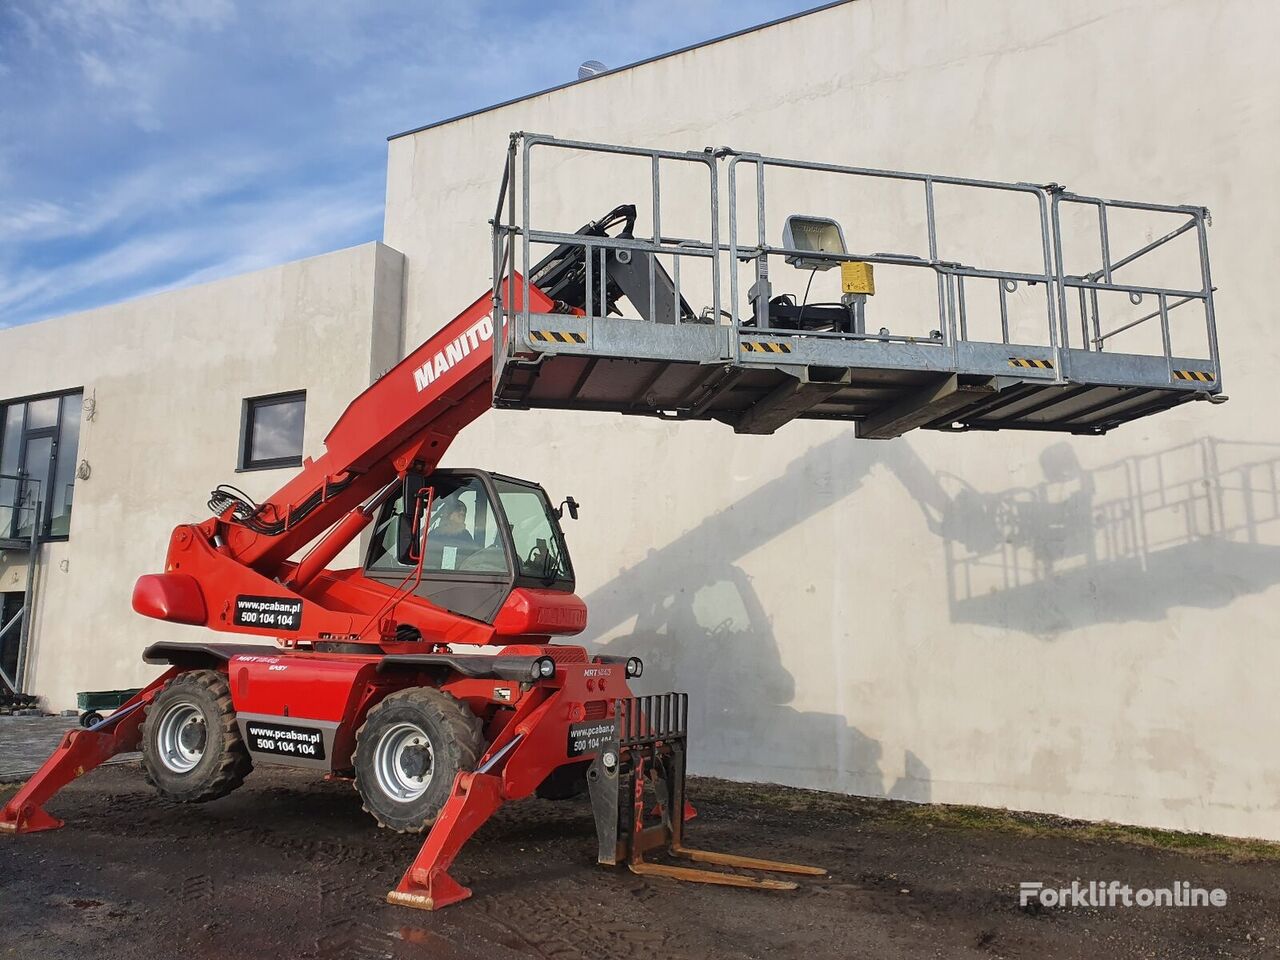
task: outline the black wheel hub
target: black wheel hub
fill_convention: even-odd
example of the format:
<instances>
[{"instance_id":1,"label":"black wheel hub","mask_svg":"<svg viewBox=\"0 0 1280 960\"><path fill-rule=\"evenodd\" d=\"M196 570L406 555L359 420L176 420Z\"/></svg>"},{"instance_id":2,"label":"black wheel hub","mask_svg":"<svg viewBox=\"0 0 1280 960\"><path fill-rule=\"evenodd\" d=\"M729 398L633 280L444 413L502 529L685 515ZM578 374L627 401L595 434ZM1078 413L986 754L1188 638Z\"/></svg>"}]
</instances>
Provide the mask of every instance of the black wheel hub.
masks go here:
<instances>
[{"instance_id":1,"label":"black wheel hub","mask_svg":"<svg viewBox=\"0 0 1280 960\"><path fill-rule=\"evenodd\" d=\"M407 748L400 757L400 768L406 776L418 779L425 778L432 770L432 755L430 749L424 746Z\"/></svg>"},{"instance_id":2,"label":"black wheel hub","mask_svg":"<svg viewBox=\"0 0 1280 960\"><path fill-rule=\"evenodd\" d=\"M206 740L206 730L204 722L193 722L184 725L179 732L178 739L183 748L191 752L203 751Z\"/></svg>"}]
</instances>

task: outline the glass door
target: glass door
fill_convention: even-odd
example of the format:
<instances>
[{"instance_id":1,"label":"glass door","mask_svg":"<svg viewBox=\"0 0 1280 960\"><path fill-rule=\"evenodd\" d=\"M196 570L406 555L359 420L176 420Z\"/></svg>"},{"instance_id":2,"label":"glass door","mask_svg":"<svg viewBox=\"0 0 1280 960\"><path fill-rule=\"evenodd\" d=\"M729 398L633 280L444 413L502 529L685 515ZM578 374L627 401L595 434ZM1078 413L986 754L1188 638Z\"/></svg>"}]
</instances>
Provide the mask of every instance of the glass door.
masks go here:
<instances>
[{"instance_id":1,"label":"glass door","mask_svg":"<svg viewBox=\"0 0 1280 960\"><path fill-rule=\"evenodd\" d=\"M24 540L30 537L39 512L37 508L47 502L47 494L51 474L54 448L54 439L51 434L35 435L27 434L23 452L23 468L19 484L17 514L15 519L16 535Z\"/></svg>"}]
</instances>

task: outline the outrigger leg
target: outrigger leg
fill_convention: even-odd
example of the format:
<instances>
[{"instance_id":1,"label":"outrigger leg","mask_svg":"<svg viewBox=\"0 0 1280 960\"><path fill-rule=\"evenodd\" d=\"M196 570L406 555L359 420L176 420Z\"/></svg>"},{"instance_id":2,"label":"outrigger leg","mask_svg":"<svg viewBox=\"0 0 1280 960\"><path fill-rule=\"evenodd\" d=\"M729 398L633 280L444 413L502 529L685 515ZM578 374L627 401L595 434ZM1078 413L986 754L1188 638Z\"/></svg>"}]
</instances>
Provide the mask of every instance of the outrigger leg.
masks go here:
<instances>
[{"instance_id":1,"label":"outrigger leg","mask_svg":"<svg viewBox=\"0 0 1280 960\"><path fill-rule=\"evenodd\" d=\"M481 772L462 772L457 775L450 795L419 852L395 889L388 893L386 899L391 903L426 910L436 910L470 897L471 890L460 885L448 874L448 870L462 847L471 836L503 803L501 777Z\"/></svg>"},{"instance_id":2,"label":"outrigger leg","mask_svg":"<svg viewBox=\"0 0 1280 960\"><path fill-rule=\"evenodd\" d=\"M49 758L0 811L0 833L19 834L60 828L64 822L45 812L41 806L63 787L117 754L138 749L145 706L178 671L175 667L167 671L109 716L90 728L69 731Z\"/></svg>"}]
</instances>

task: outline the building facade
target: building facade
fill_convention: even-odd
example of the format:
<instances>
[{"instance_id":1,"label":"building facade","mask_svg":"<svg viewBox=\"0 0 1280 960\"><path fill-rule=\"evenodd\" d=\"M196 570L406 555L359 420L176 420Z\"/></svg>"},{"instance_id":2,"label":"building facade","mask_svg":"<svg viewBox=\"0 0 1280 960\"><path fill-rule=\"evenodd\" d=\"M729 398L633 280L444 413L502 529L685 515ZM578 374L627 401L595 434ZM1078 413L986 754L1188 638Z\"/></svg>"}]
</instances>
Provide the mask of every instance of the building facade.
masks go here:
<instances>
[{"instance_id":1,"label":"building facade","mask_svg":"<svg viewBox=\"0 0 1280 960\"><path fill-rule=\"evenodd\" d=\"M393 138L389 148L385 244L0 334L4 379L0 401L82 390L79 453L92 472L75 486L68 541L43 548L29 686L60 708L80 689L134 685L149 674L136 660L142 645L172 629L129 614L129 583L158 562L173 523L203 516L201 491L233 476L243 454L246 401L306 390L303 450L312 454L342 405L408 344L419 343L489 286L489 227L510 131L687 150L718 146L864 166L1068 185L1084 193L1208 205L1227 405L1192 404L1096 438L1000 433L856 441L847 425L796 421L770 437L740 437L718 423L679 424L582 412L491 412L461 435L446 460L528 477L583 503L582 518L567 530L595 648L644 656L648 689L684 688L694 701L693 766L698 773L921 801L979 804L1280 840L1280 749L1267 734L1277 719L1272 615L1280 598L1280 431L1270 416L1270 373L1280 349L1269 336L1269 225L1277 219L1277 186L1267 167L1280 135L1280 68L1268 47L1271 6L1250 0L1138 0L1012 5L991 0L856 0ZM587 174L547 201L542 220L567 231L629 197L624 176ZM244 477L250 494L278 485L280 472ZM279 289L302 272L320 288L305 296ZM795 196L796 212L821 213L822 197ZM213 322L245 326L241 337L211 333ZM0 569L6 591L21 581L14 564Z\"/></svg>"},{"instance_id":2,"label":"building facade","mask_svg":"<svg viewBox=\"0 0 1280 960\"><path fill-rule=\"evenodd\" d=\"M195 635L132 613L132 584L140 574L160 570L173 526L207 518L206 497L215 485L228 482L259 498L276 490L300 462L301 453L314 451L351 398L397 361L401 345L402 257L382 244L372 243L284 266L0 332L5 418L3 475L24 466L24 482L6 481L0 512L8 549L0 551L0 595L11 613L24 603L28 582L28 552L22 547L34 515L32 501L54 505L34 571L24 687L53 709L75 707L77 691L130 688L149 682L155 670L140 661L141 649L156 640ZM55 421L54 491L47 495L50 432L41 425ZM16 631L11 631L3 648L11 676L17 665ZM348 550L340 562L356 563L356 550Z\"/></svg>"}]
</instances>

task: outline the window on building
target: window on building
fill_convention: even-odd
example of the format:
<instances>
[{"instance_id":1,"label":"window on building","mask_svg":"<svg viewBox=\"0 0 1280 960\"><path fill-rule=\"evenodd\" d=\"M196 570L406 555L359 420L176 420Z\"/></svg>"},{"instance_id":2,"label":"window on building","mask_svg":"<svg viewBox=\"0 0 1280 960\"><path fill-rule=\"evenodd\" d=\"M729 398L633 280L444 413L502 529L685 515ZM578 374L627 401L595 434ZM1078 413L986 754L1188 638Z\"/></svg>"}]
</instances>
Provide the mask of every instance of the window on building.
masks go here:
<instances>
[{"instance_id":1,"label":"window on building","mask_svg":"<svg viewBox=\"0 0 1280 960\"><path fill-rule=\"evenodd\" d=\"M302 461L303 435L306 397L305 390L246 399L244 405L239 468L249 470L300 466Z\"/></svg>"},{"instance_id":2,"label":"window on building","mask_svg":"<svg viewBox=\"0 0 1280 960\"><path fill-rule=\"evenodd\" d=\"M44 539L59 539L68 537L78 459L78 444L82 412L83 391L0 403L0 538L28 539L35 523L39 522L39 536Z\"/></svg>"}]
</instances>

